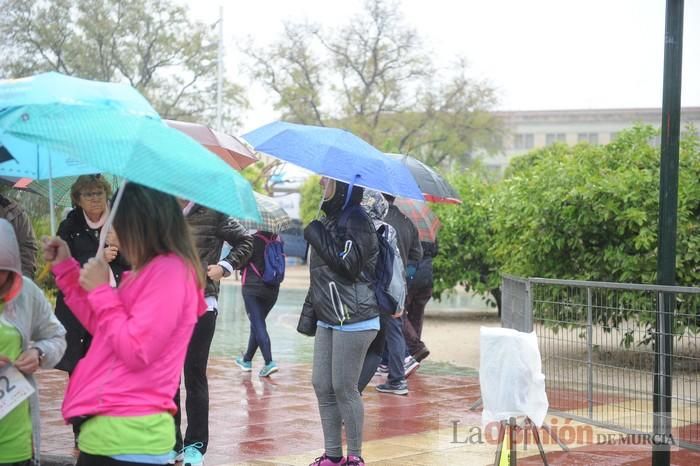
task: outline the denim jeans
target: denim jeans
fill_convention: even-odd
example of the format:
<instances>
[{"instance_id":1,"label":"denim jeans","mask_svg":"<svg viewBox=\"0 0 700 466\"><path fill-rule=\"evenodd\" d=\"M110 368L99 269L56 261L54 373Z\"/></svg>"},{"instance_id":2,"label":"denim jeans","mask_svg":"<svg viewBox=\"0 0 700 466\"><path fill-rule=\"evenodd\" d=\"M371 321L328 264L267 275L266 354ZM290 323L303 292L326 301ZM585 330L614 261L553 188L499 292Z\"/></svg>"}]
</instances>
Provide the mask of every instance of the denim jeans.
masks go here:
<instances>
[{"instance_id":1,"label":"denim jeans","mask_svg":"<svg viewBox=\"0 0 700 466\"><path fill-rule=\"evenodd\" d=\"M266 318L276 302L278 296L276 293L265 296L259 296L243 293L243 298L246 310L250 323L250 332L247 350L242 358L246 361L251 361L259 347L266 364L268 364L272 361L270 337L266 327Z\"/></svg>"},{"instance_id":2,"label":"denim jeans","mask_svg":"<svg viewBox=\"0 0 700 466\"><path fill-rule=\"evenodd\" d=\"M382 323L386 328L386 358L388 366L388 384L396 383L405 379L404 370L404 359L406 352L406 347L402 327L403 316L397 319L390 316L381 315Z\"/></svg>"}]
</instances>

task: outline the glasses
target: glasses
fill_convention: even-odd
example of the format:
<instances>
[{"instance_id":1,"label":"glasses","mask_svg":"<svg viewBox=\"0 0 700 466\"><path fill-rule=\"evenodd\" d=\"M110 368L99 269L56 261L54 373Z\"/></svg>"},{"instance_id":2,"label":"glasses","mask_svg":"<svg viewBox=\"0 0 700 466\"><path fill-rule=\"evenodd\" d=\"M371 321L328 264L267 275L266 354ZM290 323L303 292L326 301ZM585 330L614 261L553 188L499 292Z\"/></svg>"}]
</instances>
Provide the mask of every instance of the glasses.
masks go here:
<instances>
[{"instance_id":1,"label":"glasses","mask_svg":"<svg viewBox=\"0 0 700 466\"><path fill-rule=\"evenodd\" d=\"M105 191L93 191L91 192L82 192L81 191L80 196L85 199L99 199L105 196L106 195Z\"/></svg>"}]
</instances>

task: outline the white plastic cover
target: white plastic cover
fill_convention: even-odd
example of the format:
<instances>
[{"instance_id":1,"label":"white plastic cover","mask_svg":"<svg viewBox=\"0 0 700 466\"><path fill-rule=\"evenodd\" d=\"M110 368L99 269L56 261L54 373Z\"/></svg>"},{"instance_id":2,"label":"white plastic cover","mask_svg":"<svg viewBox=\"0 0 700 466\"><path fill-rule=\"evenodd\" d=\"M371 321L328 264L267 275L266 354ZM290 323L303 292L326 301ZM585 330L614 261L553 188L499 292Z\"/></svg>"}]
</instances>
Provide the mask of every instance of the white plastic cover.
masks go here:
<instances>
[{"instance_id":1,"label":"white plastic cover","mask_svg":"<svg viewBox=\"0 0 700 466\"><path fill-rule=\"evenodd\" d=\"M496 422L519 416L528 416L536 426L541 427L548 410L548 401L545 389L545 378L541 368L541 358L535 333L525 333L511 329L480 327L480 365L479 374L481 393L483 404L482 421L484 426L491 422Z\"/></svg>"}]
</instances>

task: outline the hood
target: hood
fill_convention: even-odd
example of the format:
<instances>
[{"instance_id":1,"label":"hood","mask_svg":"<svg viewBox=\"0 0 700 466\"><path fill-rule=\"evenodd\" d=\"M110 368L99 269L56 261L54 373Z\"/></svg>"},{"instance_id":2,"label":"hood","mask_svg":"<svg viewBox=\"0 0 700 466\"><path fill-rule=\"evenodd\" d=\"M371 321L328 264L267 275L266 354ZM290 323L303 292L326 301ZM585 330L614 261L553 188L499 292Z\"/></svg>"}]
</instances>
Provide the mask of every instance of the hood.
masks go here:
<instances>
[{"instance_id":1,"label":"hood","mask_svg":"<svg viewBox=\"0 0 700 466\"><path fill-rule=\"evenodd\" d=\"M380 192L371 190L365 190L361 204L372 220L383 220L387 213L389 208L389 203Z\"/></svg>"},{"instance_id":2,"label":"hood","mask_svg":"<svg viewBox=\"0 0 700 466\"><path fill-rule=\"evenodd\" d=\"M9 301L15 297L21 290L22 285L21 264L19 248L14 229L10 223L4 219L0 219L0 270L7 270L13 273L13 284L10 290L2 300Z\"/></svg>"},{"instance_id":3,"label":"hood","mask_svg":"<svg viewBox=\"0 0 700 466\"><path fill-rule=\"evenodd\" d=\"M335 192L332 198L322 203L321 208L328 216L333 216L341 212L345 204L349 186L347 183L335 180L336 185ZM348 206L353 205L359 205L362 199L364 188L355 185L352 190L350 201L348 202Z\"/></svg>"}]
</instances>

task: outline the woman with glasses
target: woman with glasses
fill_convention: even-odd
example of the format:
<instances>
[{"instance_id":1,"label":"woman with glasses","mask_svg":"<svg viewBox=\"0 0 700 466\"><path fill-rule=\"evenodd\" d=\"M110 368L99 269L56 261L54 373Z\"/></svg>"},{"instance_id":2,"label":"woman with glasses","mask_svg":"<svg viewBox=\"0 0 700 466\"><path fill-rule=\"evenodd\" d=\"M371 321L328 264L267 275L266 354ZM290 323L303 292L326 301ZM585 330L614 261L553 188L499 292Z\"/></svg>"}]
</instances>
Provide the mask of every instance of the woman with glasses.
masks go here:
<instances>
[{"instance_id":1,"label":"woman with glasses","mask_svg":"<svg viewBox=\"0 0 700 466\"><path fill-rule=\"evenodd\" d=\"M115 288L123 271L130 267L119 253L119 247L114 236L102 229L109 213L108 200L111 195L111 186L103 176L97 174L79 176L71 188L71 199L73 208L59 226L57 235L68 244L72 257L76 259L81 266L91 258L96 256L101 235L107 235L106 247L102 253L104 258L110 264L110 284ZM57 295L55 314L66 329L67 350L56 368L67 372L71 375L80 359L84 358L91 341L91 336L75 316L64 300L63 294L59 291ZM74 433L77 447L78 428L74 427Z\"/></svg>"}]
</instances>

